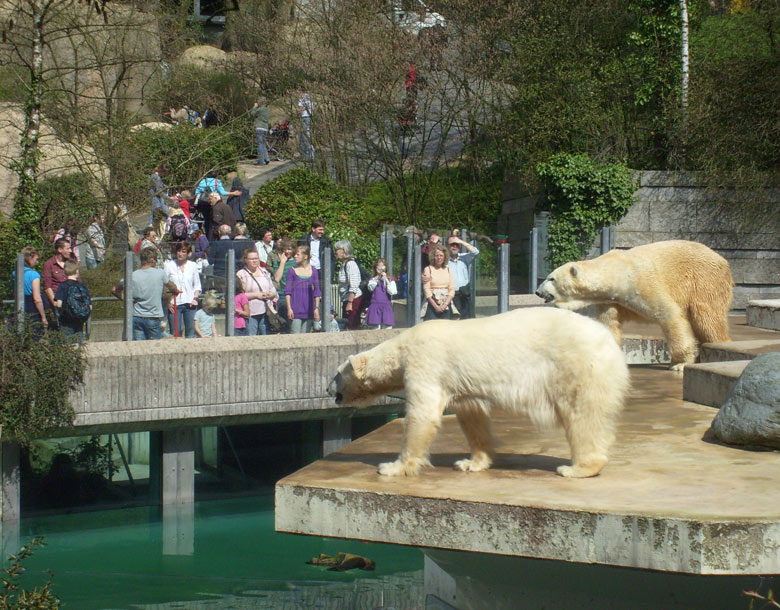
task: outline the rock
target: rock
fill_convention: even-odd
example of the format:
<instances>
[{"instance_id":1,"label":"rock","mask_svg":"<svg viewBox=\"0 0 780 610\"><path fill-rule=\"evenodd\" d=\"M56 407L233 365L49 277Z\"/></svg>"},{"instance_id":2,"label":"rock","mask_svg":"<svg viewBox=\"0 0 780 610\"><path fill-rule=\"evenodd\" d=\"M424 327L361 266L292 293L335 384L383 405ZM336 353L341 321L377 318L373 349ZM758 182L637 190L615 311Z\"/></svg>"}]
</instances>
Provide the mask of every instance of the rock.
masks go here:
<instances>
[{"instance_id":1,"label":"rock","mask_svg":"<svg viewBox=\"0 0 780 610\"><path fill-rule=\"evenodd\" d=\"M734 388L712 423L712 431L719 440L729 444L745 445L755 449L780 448L780 353L766 353L755 358L745 369Z\"/></svg>"}]
</instances>

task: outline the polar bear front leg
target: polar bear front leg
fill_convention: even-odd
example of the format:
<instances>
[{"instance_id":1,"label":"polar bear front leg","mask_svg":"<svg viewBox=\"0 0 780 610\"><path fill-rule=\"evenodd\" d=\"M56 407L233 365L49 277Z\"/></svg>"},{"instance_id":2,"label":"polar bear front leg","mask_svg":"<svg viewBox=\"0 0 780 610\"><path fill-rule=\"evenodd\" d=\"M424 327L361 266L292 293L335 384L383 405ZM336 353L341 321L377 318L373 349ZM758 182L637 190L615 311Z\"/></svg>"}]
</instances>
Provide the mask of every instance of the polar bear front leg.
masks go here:
<instances>
[{"instance_id":1,"label":"polar bear front leg","mask_svg":"<svg viewBox=\"0 0 780 610\"><path fill-rule=\"evenodd\" d=\"M407 390L407 402L406 415L404 419L404 429L403 448L397 461L379 464L378 471L380 475L391 476L413 476L418 474L422 467L431 465L428 456L429 447L439 428L444 407L444 399L440 392L428 392L424 395L415 392L411 393Z\"/></svg>"},{"instance_id":2,"label":"polar bear front leg","mask_svg":"<svg viewBox=\"0 0 780 610\"><path fill-rule=\"evenodd\" d=\"M622 346L622 325L624 316L622 308L614 304L604 304L595 306L596 318L610 330L618 345Z\"/></svg>"},{"instance_id":3,"label":"polar bear front leg","mask_svg":"<svg viewBox=\"0 0 780 610\"><path fill-rule=\"evenodd\" d=\"M456 414L458 421L469 443L472 458L455 461L454 466L455 470L476 472L490 468L494 456L493 441L490 431L489 417L480 407L457 407Z\"/></svg>"},{"instance_id":4,"label":"polar bear front leg","mask_svg":"<svg viewBox=\"0 0 780 610\"><path fill-rule=\"evenodd\" d=\"M685 365L694 363L697 352L697 343L690 322L680 313L679 313L659 322L666 338L671 358L671 364L670 369L676 371L682 371Z\"/></svg>"}]
</instances>

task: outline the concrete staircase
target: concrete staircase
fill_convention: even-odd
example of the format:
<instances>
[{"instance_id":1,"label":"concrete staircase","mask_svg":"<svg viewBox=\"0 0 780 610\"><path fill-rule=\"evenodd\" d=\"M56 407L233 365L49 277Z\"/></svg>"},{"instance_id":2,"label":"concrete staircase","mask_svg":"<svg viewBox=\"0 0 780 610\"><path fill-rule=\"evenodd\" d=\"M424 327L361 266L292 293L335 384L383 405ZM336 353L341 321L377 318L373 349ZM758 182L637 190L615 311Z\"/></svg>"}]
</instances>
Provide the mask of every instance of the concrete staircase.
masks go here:
<instances>
[{"instance_id":1,"label":"concrete staircase","mask_svg":"<svg viewBox=\"0 0 780 610\"><path fill-rule=\"evenodd\" d=\"M749 301L746 308L747 322L749 326L771 330L775 330L780 331L780 299L772 300L755 300Z\"/></svg>"},{"instance_id":2,"label":"concrete staircase","mask_svg":"<svg viewBox=\"0 0 780 610\"><path fill-rule=\"evenodd\" d=\"M739 377L751 360L761 354L771 352L780 352L780 337L773 339L767 339L705 344L700 349L700 362L684 367L683 386L683 400L720 408L734 387Z\"/></svg>"}]
</instances>

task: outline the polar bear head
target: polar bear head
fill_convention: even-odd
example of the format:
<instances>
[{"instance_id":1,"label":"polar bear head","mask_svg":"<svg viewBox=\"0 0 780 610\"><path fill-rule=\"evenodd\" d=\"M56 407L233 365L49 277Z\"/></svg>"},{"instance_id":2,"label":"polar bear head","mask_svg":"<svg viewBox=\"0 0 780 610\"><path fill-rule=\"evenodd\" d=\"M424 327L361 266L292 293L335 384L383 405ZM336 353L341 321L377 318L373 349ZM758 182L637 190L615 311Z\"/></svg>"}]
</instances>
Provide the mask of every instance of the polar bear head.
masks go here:
<instances>
[{"instance_id":1,"label":"polar bear head","mask_svg":"<svg viewBox=\"0 0 780 610\"><path fill-rule=\"evenodd\" d=\"M551 303L562 309L577 310L591 305L594 301L589 299L593 292L592 280L589 280L581 263L570 262L563 265L551 272L537 290L536 295L544 299L545 303Z\"/></svg>"},{"instance_id":2,"label":"polar bear head","mask_svg":"<svg viewBox=\"0 0 780 610\"><path fill-rule=\"evenodd\" d=\"M328 393L335 398L336 404L344 404L359 407L375 405L378 399L391 391L403 388L403 380L397 368L392 366L391 359L370 350L356 355L351 356L339 367L335 376L328 387Z\"/></svg>"}]
</instances>

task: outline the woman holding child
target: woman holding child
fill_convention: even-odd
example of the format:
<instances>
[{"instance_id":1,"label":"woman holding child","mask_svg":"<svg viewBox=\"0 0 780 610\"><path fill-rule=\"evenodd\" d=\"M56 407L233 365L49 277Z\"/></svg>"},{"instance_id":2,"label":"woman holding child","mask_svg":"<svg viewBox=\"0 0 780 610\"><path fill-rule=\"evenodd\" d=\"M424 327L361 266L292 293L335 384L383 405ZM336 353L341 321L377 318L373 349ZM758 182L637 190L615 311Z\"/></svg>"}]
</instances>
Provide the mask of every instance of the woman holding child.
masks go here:
<instances>
[{"instance_id":1,"label":"woman holding child","mask_svg":"<svg viewBox=\"0 0 780 610\"><path fill-rule=\"evenodd\" d=\"M266 315L269 302L277 298L277 292L273 285L270 275L266 269L260 266L260 259L256 249L246 249L243 254L243 261L246 267L235 274L240 279L249 303L251 316L247 321L247 334L251 336L268 334Z\"/></svg>"}]
</instances>

